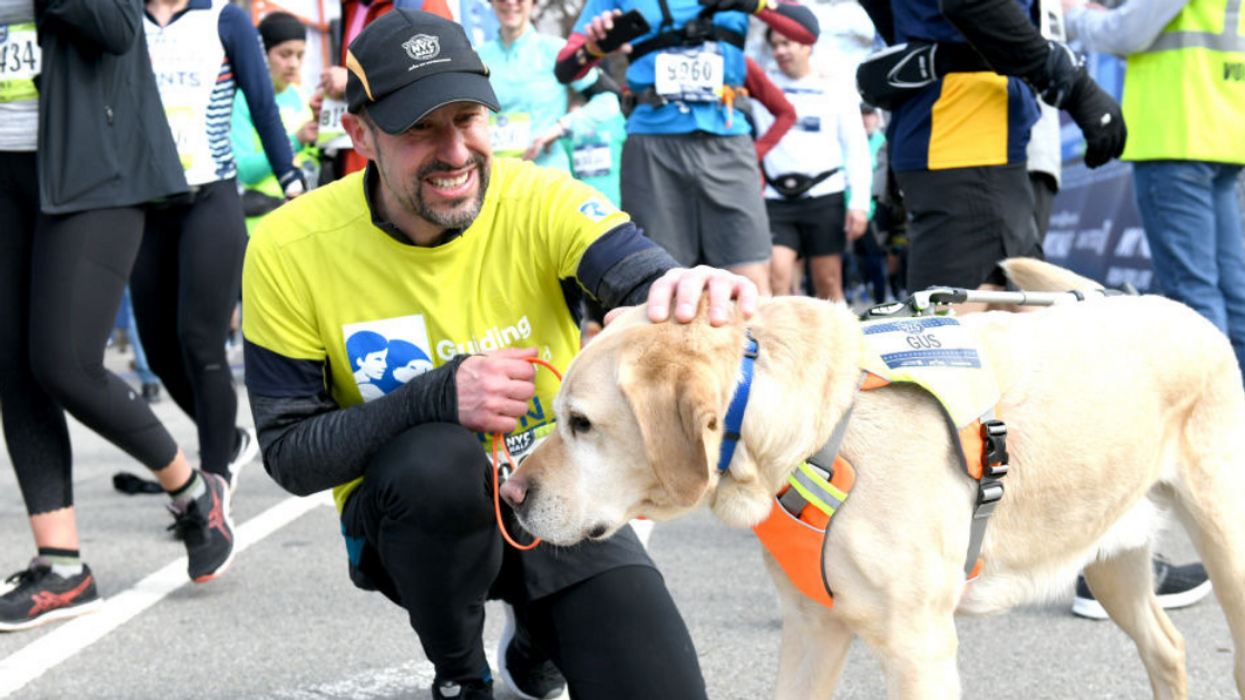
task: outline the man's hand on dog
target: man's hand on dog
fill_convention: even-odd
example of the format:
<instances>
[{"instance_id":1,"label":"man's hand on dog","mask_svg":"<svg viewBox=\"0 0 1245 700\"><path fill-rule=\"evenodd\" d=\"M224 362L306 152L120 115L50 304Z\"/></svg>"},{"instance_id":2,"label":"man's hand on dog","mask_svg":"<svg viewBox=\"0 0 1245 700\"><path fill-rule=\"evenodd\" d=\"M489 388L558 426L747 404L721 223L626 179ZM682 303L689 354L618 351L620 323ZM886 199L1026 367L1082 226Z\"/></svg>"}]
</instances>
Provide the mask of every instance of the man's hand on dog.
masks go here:
<instances>
[{"instance_id":1,"label":"man's hand on dog","mask_svg":"<svg viewBox=\"0 0 1245 700\"><path fill-rule=\"evenodd\" d=\"M526 359L538 357L538 349L534 347L522 348L507 348L471 357L460 364L456 372L459 424L473 431L507 433L517 428L518 418L528 412L528 402L535 394L535 366Z\"/></svg>"},{"instance_id":2,"label":"man's hand on dog","mask_svg":"<svg viewBox=\"0 0 1245 700\"><path fill-rule=\"evenodd\" d=\"M757 310L759 293L754 283L745 277L717 268L706 266L699 266L690 269L682 268L671 269L651 285L646 305L650 322L661 323L669 319L672 298L674 302L674 319L682 323L691 322L695 317L702 293L707 289L709 296L709 319L712 326L721 326L728 322L731 316L731 301L735 300L744 319L750 318ZM610 311L605 318L606 325L621 312L621 308Z\"/></svg>"}]
</instances>

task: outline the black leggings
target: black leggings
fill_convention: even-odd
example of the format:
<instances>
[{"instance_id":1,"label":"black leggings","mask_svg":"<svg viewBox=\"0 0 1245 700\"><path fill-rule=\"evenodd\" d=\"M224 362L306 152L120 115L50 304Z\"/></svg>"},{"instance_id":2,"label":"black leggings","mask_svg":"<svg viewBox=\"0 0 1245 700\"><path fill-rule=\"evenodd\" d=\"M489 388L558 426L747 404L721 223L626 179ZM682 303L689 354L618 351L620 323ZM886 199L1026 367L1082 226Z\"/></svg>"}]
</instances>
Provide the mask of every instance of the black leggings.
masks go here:
<instances>
[{"instance_id":1,"label":"black leggings","mask_svg":"<svg viewBox=\"0 0 1245 700\"><path fill-rule=\"evenodd\" d=\"M72 506L72 454L62 406L77 419L155 471L168 465L176 455L177 445L146 404L122 379L105 369L103 361L106 344L142 234L143 212L137 208L104 209L56 217L39 213L34 153L0 153L0 406L8 449L30 516Z\"/></svg>"},{"instance_id":2,"label":"black leggings","mask_svg":"<svg viewBox=\"0 0 1245 700\"><path fill-rule=\"evenodd\" d=\"M149 211L141 247L131 280L133 307L138 328L151 369L159 377L178 406L195 421L199 436L201 469L224 476L235 445L237 398L225 347L232 314L239 297L242 264L246 243L245 223L234 179L211 183L200 188L194 201Z\"/></svg>"},{"instance_id":3,"label":"black leggings","mask_svg":"<svg viewBox=\"0 0 1245 700\"><path fill-rule=\"evenodd\" d=\"M346 533L364 540L359 565L351 569L357 585L378 589L405 608L439 679L479 678L488 666L481 641L486 597L502 597L513 604L538 645L563 673L576 700L693 700L707 697L691 637L657 570L645 565L605 566L589 578L528 601L517 578L552 574L548 569L525 570L521 558L500 539L493 510L489 465L475 435L459 426L431 424L409 429L382 448L370 463L363 483L348 501L342 518ZM574 550L564 550L567 568L585 565L573 560Z\"/></svg>"}]
</instances>

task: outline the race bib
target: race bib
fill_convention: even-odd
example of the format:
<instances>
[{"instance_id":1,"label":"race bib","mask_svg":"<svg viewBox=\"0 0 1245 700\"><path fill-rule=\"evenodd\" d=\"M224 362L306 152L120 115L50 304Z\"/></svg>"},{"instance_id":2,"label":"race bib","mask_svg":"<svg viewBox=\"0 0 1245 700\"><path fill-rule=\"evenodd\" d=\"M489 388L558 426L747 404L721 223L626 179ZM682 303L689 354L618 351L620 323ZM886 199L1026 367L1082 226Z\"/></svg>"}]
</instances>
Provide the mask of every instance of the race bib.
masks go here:
<instances>
[{"instance_id":1,"label":"race bib","mask_svg":"<svg viewBox=\"0 0 1245 700\"><path fill-rule=\"evenodd\" d=\"M490 123L489 127L490 141L494 155L521 157L530 144L532 139L531 116L526 113L501 113L490 116Z\"/></svg>"},{"instance_id":2,"label":"race bib","mask_svg":"<svg viewBox=\"0 0 1245 700\"><path fill-rule=\"evenodd\" d=\"M572 154L572 162L575 175L579 178L604 176L609 175L612 169L612 155L609 144L583 144L575 147Z\"/></svg>"},{"instance_id":3,"label":"race bib","mask_svg":"<svg viewBox=\"0 0 1245 700\"><path fill-rule=\"evenodd\" d=\"M342 117L347 111L347 105L345 101L325 97L322 103L319 121L319 128L317 140L317 145L324 146L335 139L347 136L342 123Z\"/></svg>"},{"instance_id":4,"label":"race bib","mask_svg":"<svg viewBox=\"0 0 1245 700\"><path fill-rule=\"evenodd\" d=\"M34 23L17 24L0 26L0 102L12 102L36 99L38 95L33 79L41 73L41 50L37 41L36 27Z\"/></svg>"},{"instance_id":5,"label":"race bib","mask_svg":"<svg viewBox=\"0 0 1245 700\"><path fill-rule=\"evenodd\" d=\"M719 100L724 82L724 60L717 42L707 42L699 46L668 49L657 55L655 67L655 91L669 101L695 102L715 102Z\"/></svg>"},{"instance_id":6,"label":"race bib","mask_svg":"<svg viewBox=\"0 0 1245 700\"><path fill-rule=\"evenodd\" d=\"M202 129L199 125L193 109L188 107L174 107L166 110L166 116L179 156L183 169L189 171L194 165L195 141L206 137L202 135Z\"/></svg>"}]
</instances>

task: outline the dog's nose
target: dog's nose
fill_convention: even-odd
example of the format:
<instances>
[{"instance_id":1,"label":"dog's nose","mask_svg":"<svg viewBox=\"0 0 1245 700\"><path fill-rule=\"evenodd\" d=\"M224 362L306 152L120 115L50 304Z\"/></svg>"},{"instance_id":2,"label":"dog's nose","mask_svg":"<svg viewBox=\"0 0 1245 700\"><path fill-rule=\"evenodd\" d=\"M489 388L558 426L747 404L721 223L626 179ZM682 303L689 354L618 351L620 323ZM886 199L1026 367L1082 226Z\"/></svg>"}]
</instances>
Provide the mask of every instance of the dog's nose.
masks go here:
<instances>
[{"instance_id":1,"label":"dog's nose","mask_svg":"<svg viewBox=\"0 0 1245 700\"><path fill-rule=\"evenodd\" d=\"M525 499L528 488L528 484L525 477L518 474L514 474L507 479L500 487L500 495L510 506L515 507L523 503Z\"/></svg>"}]
</instances>

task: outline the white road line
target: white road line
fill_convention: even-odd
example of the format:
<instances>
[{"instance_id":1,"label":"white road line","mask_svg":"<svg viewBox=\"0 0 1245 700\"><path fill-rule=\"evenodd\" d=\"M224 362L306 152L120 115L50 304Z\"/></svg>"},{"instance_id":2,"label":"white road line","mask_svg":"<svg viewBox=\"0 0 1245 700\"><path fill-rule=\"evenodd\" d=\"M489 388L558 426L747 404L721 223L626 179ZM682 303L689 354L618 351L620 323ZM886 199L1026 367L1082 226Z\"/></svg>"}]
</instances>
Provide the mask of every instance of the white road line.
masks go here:
<instances>
[{"instance_id":1,"label":"white road line","mask_svg":"<svg viewBox=\"0 0 1245 700\"><path fill-rule=\"evenodd\" d=\"M49 670L105 636L190 581L186 572L187 558L183 556L143 579L131 588L109 597L101 611L61 623L57 628L6 658L0 661L0 698L8 697ZM333 504L326 492L305 498L288 498L234 529L237 540L236 555L317 506Z\"/></svg>"}]
</instances>

